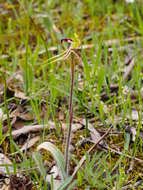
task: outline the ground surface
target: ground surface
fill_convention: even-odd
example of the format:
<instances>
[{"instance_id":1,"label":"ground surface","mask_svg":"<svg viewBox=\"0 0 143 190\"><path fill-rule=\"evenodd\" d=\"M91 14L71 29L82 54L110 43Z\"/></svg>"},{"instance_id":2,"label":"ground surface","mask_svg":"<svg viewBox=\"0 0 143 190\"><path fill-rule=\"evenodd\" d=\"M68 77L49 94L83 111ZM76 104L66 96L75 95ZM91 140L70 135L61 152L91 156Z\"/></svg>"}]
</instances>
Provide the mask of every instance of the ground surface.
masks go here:
<instances>
[{"instance_id":1,"label":"ground surface","mask_svg":"<svg viewBox=\"0 0 143 190\"><path fill-rule=\"evenodd\" d=\"M69 1L63 0L35 0L31 1L9 0L1 0L0 3L0 153L0 185L3 190L10 189L43 189L65 189L61 184L68 185L67 189L143 189L143 147L142 143L143 137L142 123L143 79L143 58L142 54L143 48L143 2L139 0L133 3L128 3L122 0L117 1L105 0L98 1L90 0L73 0ZM62 57L54 57L59 55L69 47L66 42L61 43L61 39L66 38L74 39L76 35L75 41L81 43L75 46L75 51L78 56L74 56L73 60L75 65L75 75L73 99L73 113L72 136L70 150L69 176L73 176L72 182L69 177L67 181L61 164L62 175L56 166L63 162L64 166L66 140L69 114L70 78L71 73L70 68L72 61L71 56ZM53 144L42 144L48 142ZM76 168L80 162L80 167ZM63 175L63 181L60 180Z\"/></svg>"}]
</instances>

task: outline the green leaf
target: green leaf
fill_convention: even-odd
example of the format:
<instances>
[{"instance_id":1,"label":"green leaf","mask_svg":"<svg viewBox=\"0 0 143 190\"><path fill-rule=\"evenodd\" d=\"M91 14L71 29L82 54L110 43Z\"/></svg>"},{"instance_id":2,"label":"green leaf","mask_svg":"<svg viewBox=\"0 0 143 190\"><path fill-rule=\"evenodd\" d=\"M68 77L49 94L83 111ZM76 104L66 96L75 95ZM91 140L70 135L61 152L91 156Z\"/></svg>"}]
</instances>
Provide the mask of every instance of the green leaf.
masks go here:
<instances>
[{"instance_id":1,"label":"green leaf","mask_svg":"<svg viewBox=\"0 0 143 190\"><path fill-rule=\"evenodd\" d=\"M46 178L46 171L43 164L42 160L39 154L39 152L38 154L37 152L33 154L34 159L37 165L38 166L42 176L45 178Z\"/></svg>"},{"instance_id":2,"label":"green leaf","mask_svg":"<svg viewBox=\"0 0 143 190\"><path fill-rule=\"evenodd\" d=\"M53 144L49 142L45 142L41 144L37 147L37 149L38 151L42 149L46 150L50 152L57 163L57 165L61 173L61 176L63 180L65 180L67 176L66 172L65 171L65 160L62 152Z\"/></svg>"},{"instance_id":3,"label":"green leaf","mask_svg":"<svg viewBox=\"0 0 143 190\"><path fill-rule=\"evenodd\" d=\"M69 190L73 189L73 185L74 187L77 181L75 180L70 186L69 183L71 183L72 179L72 176L71 176L67 178L64 182L57 190L64 190L66 188L68 190ZM68 187L67 188L67 186L68 186Z\"/></svg>"}]
</instances>

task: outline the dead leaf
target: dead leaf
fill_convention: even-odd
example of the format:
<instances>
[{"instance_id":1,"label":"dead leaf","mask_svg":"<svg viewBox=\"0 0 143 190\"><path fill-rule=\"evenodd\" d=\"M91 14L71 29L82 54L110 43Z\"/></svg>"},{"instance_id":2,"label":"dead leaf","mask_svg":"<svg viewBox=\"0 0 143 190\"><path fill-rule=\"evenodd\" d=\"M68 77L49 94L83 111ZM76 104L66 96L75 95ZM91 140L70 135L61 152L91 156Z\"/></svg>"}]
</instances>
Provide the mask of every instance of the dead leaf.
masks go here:
<instances>
[{"instance_id":1,"label":"dead leaf","mask_svg":"<svg viewBox=\"0 0 143 190\"><path fill-rule=\"evenodd\" d=\"M56 129L56 126L54 122L50 121L49 120L48 124L42 125L27 125L17 130L12 131L12 134L13 138L16 138L23 134L26 134L31 132L35 132L45 129ZM76 124L72 124L72 132L76 132L78 130L83 127L83 125L78 123L74 123ZM66 130L68 129L68 125L69 124L65 123L63 124L62 125L62 129ZM9 137L9 134L8 135Z\"/></svg>"},{"instance_id":2,"label":"dead leaf","mask_svg":"<svg viewBox=\"0 0 143 190\"><path fill-rule=\"evenodd\" d=\"M17 76L16 74L15 79L19 81L24 84L24 80L22 75L22 71L21 73L17 73Z\"/></svg>"},{"instance_id":3,"label":"dead leaf","mask_svg":"<svg viewBox=\"0 0 143 190\"><path fill-rule=\"evenodd\" d=\"M0 107L0 120L2 120L3 116L3 111Z\"/></svg>"},{"instance_id":4,"label":"dead leaf","mask_svg":"<svg viewBox=\"0 0 143 190\"><path fill-rule=\"evenodd\" d=\"M55 124L54 123L51 123L50 127L49 126L48 124L44 125L28 125L21 128L17 130L12 131L12 135L14 139L20 136L21 135L26 134L32 132L36 132L42 130L46 128L48 129L48 126L50 128L55 128ZM52 125L54 124L54 126ZM8 135L9 137L9 134Z\"/></svg>"},{"instance_id":5,"label":"dead leaf","mask_svg":"<svg viewBox=\"0 0 143 190\"><path fill-rule=\"evenodd\" d=\"M7 84L14 78L19 74L21 74L21 71L18 71L15 73L7 79ZM2 85L0 89L0 91L1 93L4 89L4 85Z\"/></svg>"},{"instance_id":6,"label":"dead leaf","mask_svg":"<svg viewBox=\"0 0 143 190\"><path fill-rule=\"evenodd\" d=\"M17 130L25 126L25 122L21 120L17 119L15 119L15 122L11 123L12 127L13 130Z\"/></svg>"},{"instance_id":7,"label":"dead leaf","mask_svg":"<svg viewBox=\"0 0 143 190\"><path fill-rule=\"evenodd\" d=\"M25 93L20 91L16 89L14 93L14 97L24 100L29 100L30 98L26 96L26 94Z\"/></svg>"},{"instance_id":8,"label":"dead leaf","mask_svg":"<svg viewBox=\"0 0 143 190\"><path fill-rule=\"evenodd\" d=\"M36 142L40 140L41 137L39 136L37 136L31 139L22 146L22 148L20 148L21 153L22 152L26 150L27 149L31 148Z\"/></svg>"},{"instance_id":9,"label":"dead leaf","mask_svg":"<svg viewBox=\"0 0 143 190\"><path fill-rule=\"evenodd\" d=\"M0 166L1 164L0 169L0 175L6 176L7 175L7 171L6 166L3 165L12 165L12 163L4 154L0 153ZM8 169L10 173L13 173L13 167L11 166L7 166Z\"/></svg>"},{"instance_id":10,"label":"dead leaf","mask_svg":"<svg viewBox=\"0 0 143 190\"><path fill-rule=\"evenodd\" d=\"M127 132L131 135L133 143L135 141L137 133L137 128L135 127L129 126L124 130ZM140 130L139 136L138 137L138 141L141 141L139 140L143 141L143 130Z\"/></svg>"},{"instance_id":11,"label":"dead leaf","mask_svg":"<svg viewBox=\"0 0 143 190\"><path fill-rule=\"evenodd\" d=\"M17 108L10 114L10 118L17 117L25 121L30 121L34 119L33 114L29 111L25 111L23 110L28 108L23 108L22 106L18 106L18 108Z\"/></svg>"},{"instance_id":12,"label":"dead leaf","mask_svg":"<svg viewBox=\"0 0 143 190\"><path fill-rule=\"evenodd\" d=\"M96 144L101 137L100 133L95 129L91 123L88 123L88 129L90 132L91 137L92 141ZM83 121L84 125L86 121L84 119ZM103 144L103 141L102 141L98 144Z\"/></svg>"},{"instance_id":13,"label":"dead leaf","mask_svg":"<svg viewBox=\"0 0 143 190\"><path fill-rule=\"evenodd\" d=\"M29 112L25 112L27 113L22 113L18 115L19 118L25 121L30 121L34 119L31 113Z\"/></svg>"},{"instance_id":14,"label":"dead leaf","mask_svg":"<svg viewBox=\"0 0 143 190\"><path fill-rule=\"evenodd\" d=\"M132 110L131 114L132 120L137 121L139 120L139 114L137 110Z\"/></svg>"},{"instance_id":15,"label":"dead leaf","mask_svg":"<svg viewBox=\"0 0 143 190\"><path fill-rule=\"evenodd\" d=\"M61 32L58 27L54 24L53 25L53 29L55 33L61 33Z\"/></svg>"},{"instance_id":16,"label":"dead leaf","mask_svg":"<svg viewBox=\"0 0 143 190\"><path fill-rule=\"evenodd\" d=\"M54 190L58 190L56 189L64 182L60 179L58 179L60 175L59 174L59 170L57 166L55 165L54 165L51 170L50 172L51 173L46 176L46 181L50 183L51 182L51 178L53 175L53 178Z\"/></svg>"}]
</instances>

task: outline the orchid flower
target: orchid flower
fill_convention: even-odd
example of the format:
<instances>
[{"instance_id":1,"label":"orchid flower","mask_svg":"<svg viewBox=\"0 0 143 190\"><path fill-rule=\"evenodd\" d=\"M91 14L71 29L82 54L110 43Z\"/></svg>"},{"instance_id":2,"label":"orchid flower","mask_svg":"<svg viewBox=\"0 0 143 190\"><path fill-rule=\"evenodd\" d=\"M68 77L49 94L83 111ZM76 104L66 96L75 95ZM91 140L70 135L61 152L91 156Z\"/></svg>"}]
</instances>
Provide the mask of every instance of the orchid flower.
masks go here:
<instances>
[{"instance_id":1,"label":"orchid flower","mask_svg":"<svg viewBox=\"0 0 143 190\"><path fill-rule=\"evenodd\" d=\"M48 66L46 65L50 64L60 61L67 59L70 55L72 53L76 55L76 56L80 61L81 63L81 58L79 56L75 51L79 46L80 45L80 41L77 34L75 32L73 39L67 38L65 38L61 39L61 43L65 42L69 44L69 45L68 49L59 54L55 56L50 58L42 63L41 65L42 67L44 66Z\"/></svg>"}]
</instances>

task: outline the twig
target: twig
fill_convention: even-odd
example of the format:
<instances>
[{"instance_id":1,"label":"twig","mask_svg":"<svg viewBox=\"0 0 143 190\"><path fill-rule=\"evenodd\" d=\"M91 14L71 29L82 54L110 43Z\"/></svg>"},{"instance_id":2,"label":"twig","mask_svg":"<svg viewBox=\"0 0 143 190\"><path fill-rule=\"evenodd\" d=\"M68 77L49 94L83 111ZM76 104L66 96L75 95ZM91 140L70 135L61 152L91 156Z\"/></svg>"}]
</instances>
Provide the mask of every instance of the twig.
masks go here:
<instances>
[{"instance_id":1,"label":"twig","mask_svg":"<svg viewBox=\"0 0 143 190\"><path fill-rule=\"evenodd\" d=\"M125 82L127 78L132 71L134 67L135 63L135 58L133 58L130 62L129 66L128 66L126 71L123 76L122 81L123 82Z\"/></svg>"},{"instance_id":2,"label":"twig","mask_svg":"<svg viewBox=\"0 0 143 190\"><path fill-rule=\"evenodd\" d=\"M88 154L103 140L109 133L113 127L112 125L107 131L94 145L88 150ZM77 173L77 172L84 162L86 158L86 156L84 155L77 166L76 167L72 175L72 180L73 180Z\"/></svg>"},{"instance_id":3,"label":"twig","mask_svg":"<svg viewBox=\"0 0 143 190\"><path fill-rule=\"evenodd\" d=\"M109 147L108 148L109 150L117 154L122 155L123 155L123 153L124 152L116 151L116 150ZM142 160L138 158L134 157L134 160L139 162L143 163L143 160ZM124 155L128 158L133 159L133 157L127 154L124 154ZM106 148L107 148L107 147L106 146Z\"/></svg>"},{"instance_id":4,"label":"twig","mask_svg":"<svg viewBox=\"0 0 143 190\"><path fill-rule=\"evenodd\" d=\"M129 75L132 71L136 62L136 60L133 56L133 58L131 58L129 65L127 68L127 69L122 78L122 81L124 84ZM118 83L114 84L112 84L110 85L110 89L114 90L112 89L118 89L119 87ZM102 97L104 94L103 92L103 94Z\"/></svg>"}]
</instances>

